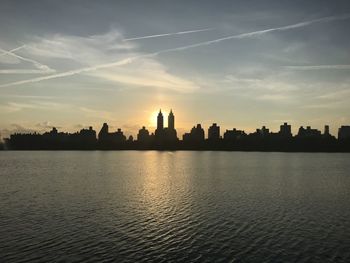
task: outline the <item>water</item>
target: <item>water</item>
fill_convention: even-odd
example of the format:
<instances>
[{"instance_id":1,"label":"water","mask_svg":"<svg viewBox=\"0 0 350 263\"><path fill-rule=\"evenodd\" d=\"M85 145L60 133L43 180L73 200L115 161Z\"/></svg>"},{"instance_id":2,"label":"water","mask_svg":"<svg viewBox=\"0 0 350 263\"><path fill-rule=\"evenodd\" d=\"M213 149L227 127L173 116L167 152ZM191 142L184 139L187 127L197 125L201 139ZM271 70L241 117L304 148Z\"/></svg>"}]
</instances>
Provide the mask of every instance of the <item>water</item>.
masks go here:
<instances>
[{"instance_id":1,"label":"water","mask_svg":"<svg viewBox=\"0 0 350 263\"><path fill-rule=\"evenodd\" d=\"M139 152L135 151L113 152L44 152L0 152L0 262L224 262L350 262L350 154L334 154L210 152Z\"/></svg>"}]
</instances>

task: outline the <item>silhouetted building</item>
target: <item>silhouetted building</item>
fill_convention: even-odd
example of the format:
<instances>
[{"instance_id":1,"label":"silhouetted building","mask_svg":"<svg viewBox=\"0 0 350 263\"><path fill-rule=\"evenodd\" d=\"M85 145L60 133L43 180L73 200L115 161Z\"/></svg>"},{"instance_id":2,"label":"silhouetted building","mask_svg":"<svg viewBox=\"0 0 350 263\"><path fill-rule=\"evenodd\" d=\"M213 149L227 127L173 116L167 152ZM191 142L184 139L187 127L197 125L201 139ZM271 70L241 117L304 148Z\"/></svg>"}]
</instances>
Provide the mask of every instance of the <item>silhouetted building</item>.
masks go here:
<instances>
[{"instance_id":1,"label":"silhouetted building","mask_svg":"<svg viewBox=\"0 0 350 263\"><path fill-rule=\"evenodd\" d=\"M205 137L205 133L203 127L202 129L201 124L197 124L197 126L195 126L191 129L190 133L185 133L183 136L183 140L186 141L190 142L197 143L204 141Z\"/></svg>"},{"instance_id":2,"label":"silhouetted building","mask_svg":"<svg viewBox=\"0 0 350 263\"><path fill-rule=\"evenodd\" d=\"M114 145L119 145L126 141L126 137L121 130L122 129L117 129L117 131L113 133L109 133L109 128L107 123L104 123L99 133L98 138L100 144L105 147L111 147Z\"/></svg>"},{"instance_id":3,"label":"silhouetted building","mask_svg":"<svg viewBox=\"0 0 350 263\"><path fill-rule=\"evenodd\" d=\"M284 123L284 124L280 126L280 128L279 135L283 137L283 138L287 138L292 137L291 127L292 126L287 124L287 123Z\"/></svg>"},{"instance_id":4,"label":"silhouetted building","mask_svg":"<svg viewBox=\"0 0 350 263\"><path fill-rule=\"evenodd\" d=\"M173 113L171 109L170 112L168 116L168 129L170 130L174 130L175 128L175 118Z\"/></svg>"},{"instance_id":5,"label":"silhouetted building","mask_svg":"<svg viewBox=\"0 0 350 263\"><path fill-rule=\"evenodd\" d=\"M260 129L256 129L256 135L261 136L259 137L264 137L268 136L270 132L269 133L269 129L268 129L264 126Z\"/></svg>"},{"instance_id":6,"label":"silhouetted building","mask_svg":"<svg viewBox=\"0 0 350 263\"><path fill-rule=\"evenodd\" d=\"M4 150L5 148L5 143L3 142L7 141L3 139L1 133L0 134L0 150Z\"/></svg>"},{"instance_id":7,"label":"silhouetted building","mask_svg":"<svg viewBox=\"0 0 350 263\"><path fill-rule=\"evenodd\" d=\"M142 129L140 129L137 136L137 140L140 142L148 142L150 139L149 131L144 127L146 126L143 126Z\"/></svg>"},{"instance_id":8,"label":"silhouetted building","mask_svg":"<svg viewBox=\"0 0 350 263\"><path fill-rule=\"evenodd\" d=\"M51 131L49 133L52 135L57 135L58 133L58 131L54 126Z\"/></svg>"},{"instance_id":9,"label":"silhouetted building","mask_svg":"<svg viewBox=\"0 0 350 263\"><path fill-rule=\"evenodd\" d=\"M299 129L298 134L297 136L301 138L308 137L318 138L321 137L321 131L317 130L318 129L313 129L309 126L307 126L306 130L302 125Z\"/></svg>"},{"instance_id":10,"label":"silhouetted building","mask_svg":"<svg viewBox=\"0 0 350 263\"><path fill-rule=\"evenodd\" d=\"M338 139L341 140L350 139L350 126L341 126L338 131Z\"/></svg>"},{"instance_id":11,"label":"silhouetted building","mask_svg":"<svg viewBox=\"0 0 350 263\"><path fill-rule=\"evenodd\" d=\"M329 136L330 134L330 132L329 125L325 125L324 130L324 134L325 136Z\"/></svg>"},{"instance_id":12,"label":"silhouetted building","mask_svg":"<svg viewBox=\"0 0 350 263\"><path fill-rule=\"evenodd\" d=\"M164 122L163 115L161 111L162 110L160 110L157 117L157 130L163 130L164 126Z\"/></svg>"},{"instance_id":13,"label":"silhouetted building","mask_svg":"<svg viewBox=\"0 0 350 263\"><path fill-rule=\"evenodd\" d=\"M224 140L229 140L229 141L233 140L237 140L241 139L246 136L246 133L245 132L241 130L238 130L235 128L231 130L226 130L226 132L224 134Z\"/></svg>"},{"instance_id":14,"label":"silhouetted building","mask_svg":"<svg viewBox=\"0 0 350 263\"><path fill-rule=\"evenodd\" d=\"M157 117L157 128L155 132L155 137L158 143L158 144L174 142L178 140L177 135L177 133L175 129L175 117L172 111L172 109L170 112L168 116L168 126L169 127L165 128L164 127L163 115L160 109L158 116Z\"/></svg>"},{"instance_id":15,"label":"silhouetted building","mask_svg":"<svg viewBox=\"0 0 350 263\"><path fill-rule=\"evenodd\" d=\"M165 141L169 142L173 142L178 140L177 135L177 133L175 129L175 117L172 111L173 110L171 110L168 116L168 128L166 128L164 129Z\"/></svg>"},{"instance_id":16,"label":"silhouetted building","mask_svg":"<svg viewBox=\"0 0 350 263\"><path fill-rule=\"evenodd\" d=\"M84 129L80 130L79 135L85 137L85 138L96 139L96 130L95 132L91 126L90 125L89 129Z\"/></svg>"},{"instance_id":17,"label":"silhouetted building","mask_svg":"<svg viewBox=\"0 0 350 263\"><path fill-rule=\"evenodd\" d=\"M116 132L110 134L111 137L113 142L117 143L121 143L126 141L126 136L125 136L120 128L118 128Z\"/></svg>"},{"instance_id":18,"label":"silhouetted building","mask_svg":"<svg viewBox=\"0 0 350 263\"><path fill-rule=\"evenodd\" d=\"M157 127L155 131L155 136L158 141L159 141L163 140L164 136L164 122L163 115L161 111L161 108L157 116Z\"/></svg>"},{"instance_id":19,"label":"silhouetted building","mask_svg":"<svg viewBox=\"0 0 350 263\"><path fill-rule=\"evenodd\" d=\"M73 148L82 149L92 149L96 147L97 140L96 136L96 132L90 125L89 129L81 129L79 132L71 134L65 135L67 137L65 141L69 141L69 144L73 146ZM53 133L57 135L57 130Z\"/></svg>"},{"instance_id":20,"label":"silhouetted building","mask_svg":"<svg viewBox=\"0 0 350 263\"><path fill-rule=\"evenodd\" d=\"M208 139L211 140L219 140L220 138L220 126L219 126L215 123L213 123L212 126L209 127L208 132Z\"/></svg>"},{"instance_id":21,"label":"silhouetted building","mask_svg":"<svg viewBox=\"0 0 350 263\"><path fill-rule=\"evenodd\" d=\"M109 132L109 128L107 123L104 123L98 135L98 139L99 141L103 141L107 139L108 137Z\"/></svg>"}]
</instances>

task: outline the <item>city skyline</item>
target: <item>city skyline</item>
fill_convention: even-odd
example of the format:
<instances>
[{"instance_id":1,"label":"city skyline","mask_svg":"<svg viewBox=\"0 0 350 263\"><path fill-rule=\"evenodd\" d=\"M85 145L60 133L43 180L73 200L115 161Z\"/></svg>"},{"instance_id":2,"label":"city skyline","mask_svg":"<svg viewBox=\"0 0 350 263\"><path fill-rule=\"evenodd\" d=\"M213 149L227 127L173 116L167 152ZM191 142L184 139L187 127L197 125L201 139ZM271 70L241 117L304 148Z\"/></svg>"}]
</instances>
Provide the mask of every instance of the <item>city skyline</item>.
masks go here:
<instances>
[{"instance_id":1,"label":"city skyline","mask_svg":"<svg viewBox=\"0 0 350 263\"><path fill-rule=\"evenodd\" d=\"M197 122L208 128L213 122L220 123L222 130L238 127L248 132L254 132L257 127L265 126L277 131L280 123L289 122L295 135L299 126L311 126L321 130L329 124L331 134L336 134L339 126L350 124L350 81L349 77L350 63L348 27L350 22L350 5L348 1L298 1L278 3L274 1L253 1L249 4L243 1L202 1L200 6L196 1L150 1L147 6L141 6L134 2L106 1L101 4L94 1L52 1L40 0L33 3L3 0L1 6L0 15L0 133L4 138L15 132L33 131L46 132L54 126L70 132L89 126L99 127L103 122L108 122L112 128L121 128L128 134L137 134L138 129L144 125L151 129L155 128L154 117L158 108L175 109L178 117L177 132L180 137Z\"/></svg>"},{"instance_id":2,"label":"city skyline","mask_svg":"<svg viewBox=\"0 0 350 263\"><path fill-rule=\"evenodd\" d=\"M260 130L264 131L266 129L267 132L272 134L280 132L283 130L283 126L289 125L288 131L293 136L297 136L301 129L303 128L320 132L320 134L328 134L332 136L338 137L339 131L342 127L350 127L350 124L345 124L338 127L331 127L327 124L324 124L322 128L312 126L308 124L295 127L286 120L278 125L278 129L270 129L270 127L265 125L257 126L251 130L246 130L239 126L227 127L222 127L219 123L214 120L210 125L203 125L202 122L195 122L186 129L176 127L175 120L175 116L173 110L171 109L167 111L160 108L159 111L154 111L151 116L150 121L151 125L144 124L139 126L135 124L134 129L136 129L136 133L131 133L128 129L124 130L125 126L123 125L109 125L108 121L103 123L101 130L103 130L105 125L110 129L117 132L123 132L126 138L131 136L136 139L142 129L146 129L150 136L157 135L157 131L162 133L162 130L174 130L175 132L174 136L178 139L182 140L184 136L190 132L190 130L199 125L201 129L204 129L204 138L207 139L210 137L210 128L218 128L218 131L211 131L217 133L219 138L223 138L224 131L241 131L247 135L256 133ZM7 131L4 137L0 132L0 138L3 140L10 137L13 134L31 134L35 133L42 134L54 130L60 129L67 133L75 133L79 129L83 130L97 128L100 126L95 127L91 125L87 125L83 127L76 127L76 130L65 130L58 126L47 124L44 130L39 130L21 129L13 131ZM335 133L331 131L335 129Z\"/></svg>"},{"instance_id":3,"label":"city skyline","mask_svg":"<svg viewBox=\"0 0 350 263\"><path fill-rule=\"evenodd\" d=\"M126 135L120 127L113 131L105 121L98 133L91 127L72 133L63 132L54 127L49 131L41 134L37 133L15 133L6 138L4 143L0 143L0 150L7 150L186 150L205 151L209 150L240 151L280 151L291 152L295 151L316 152L346 152L350 151L350 125L339 127L337 137L331 134L329 125L325 125L323 132L308 125L305 129L303 126L299 127L297 134L292 135L292 126L286 122L281 125L279 131L275 132L264 126L258 128L252 133L246 133L246 131L235 128L229 129L225 131L220 131L220 125L213 123L205 132L205 128L199 122L179 138L176 130L175 115L172 109L165 116L160 108L156 118L157 125L154 131L150 131L144 126L138 130L137 135ZM167 125L164 124L164 119L168 119Z\"/></svg>"},{"instance_id":4,"label":"city skyline","mask_svg":"<svg viewBox=\"0 0 350 263\"><path fill-rule=\"evenodd\" d=\"M297 127L293 127L290 123L286 122L279 124L279 130L273 130L264 125L259 127L256 127L254 131L247 131L238 127L232 127L229 129L221 129L220 123L214 122L207 127L198 122L196 122L191 128L186 130L180 135L177 134L175 115L172 109L168 113L160 108L154 119L155 127L148 127L145 125L138 127L138 132L134 134L125 134L121 126L111 126L106 122L104 122L97 137L100 137L100 133L109 133L110 131L118 133L125 137L125 140L132 138L132 140L139 140L141 132L146 132L146 136L155 136L155 139L162 140L162 137L171 137L171 141L183 140L195 129L203 130L201 137L204 139L223 139L228 132L240 133L244 135L260 134L265 135L272 134L270 135L283 134L288 136L300 136L305 132L309 132L311 136L325 135L327 136L341 138L339 137L350 138L350 125L341 125L340 127L336 127L337 133L332 134L330 126L326 124L323 126L323 130L318 129L309 125ZM34 131L26 131L24 132L16 132L12 134L41 134ZM82 127L81 132L88 130L96 132L93 130L93 126L88 126L86 127ZM58 129L54 126L52 126L49 132L58 132ZM293 133L293 129L299 131ZM69 131L62 131L65 133L69 133ZM75 131L76 134L79 131Z\"/></svg>"}]
</instances>

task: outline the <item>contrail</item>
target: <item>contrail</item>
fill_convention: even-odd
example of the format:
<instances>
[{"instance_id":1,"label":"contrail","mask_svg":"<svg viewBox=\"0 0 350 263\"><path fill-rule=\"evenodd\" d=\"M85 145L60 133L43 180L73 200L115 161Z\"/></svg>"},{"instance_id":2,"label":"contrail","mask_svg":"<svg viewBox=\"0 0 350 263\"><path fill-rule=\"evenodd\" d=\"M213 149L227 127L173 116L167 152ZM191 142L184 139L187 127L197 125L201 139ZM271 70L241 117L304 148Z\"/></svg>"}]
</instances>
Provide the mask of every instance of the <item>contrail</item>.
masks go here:
<instances>
[{"instance_id":1,"label":"contrail","mask_svg":"<svg viewBox=\"0 0 350 263\"><path fill-rule=\"evenodd\" d=\"M22 46L17 48L16 48L13 50L7 51L0 48L0 52L1 51L3 55L9 55L21 60L24 61L32 63L35 67L41 71L40 73L51 73L55 72L55 70L50 68L50 67L32 59L26 58L21 56L14 53L13 52L20 49L25 47L25 45ZM19 72L21 71L20 69Z\"/></svg>"},{"instance_id":2,"label":"contrail","mask_svg":"<svg viewBox=\"0 0 350 263\"><path fill-rule=\"evenodd\" d=\"M86 72L94 71L100 69L113 67L117 66L121 66L132 62L137 59L139 59L143 57L149 57L155 54L156 53L151 53L153 54L147 54L133 57L124 59L119 61L110 63L102 64L95 66L83 68L78 69L50 75L24 80L0 85L0 89L2 87L6 87L19 85L29 83L40 82L40 81L70 76Z\"/></svg>"},{"instance_id":3,"label":"contrail","mask_svg":"<svg viewBox=\"0 0 350 263\"><path fill-rule=\"evenodd\" d=\"M152 35L145 36L139 37L128 38L123 40L124 41L129 41L145 39L154 38L162 37L167 36L179 35L186 34L201 32L210 31L214 29L212 28L204 28L206 29L192 30L188 31L184 31L172 33L168 33Z\"/></svg>"},{"instance_id":4,"label":"contrail","mask_svg":"<svg viewBox=\"0 0 350 263\"><path fill-rule=\"evenodd\" d=\"M0 53L0 56L7 55L10 53L17 51L26 47L26 45L21 45L23 46L20 46L9 51L5 51L5 50Z\"/></svg>"},{"instance_id":5,"label":"contrail","mask_svg":"<svg viewBox=\"0 0 350 263\"><path fill-rule=\"evenodd\" d=\"M39 69L2 69L4 70L0 70L0 74L37 74L50 73L55 72L54 70L50 71L52 70L48 71Z\"/></svg>"},{"instance_id":6,"label":"contrail","mask_svg":"<svg viewBox=\"0 0 350 263\"><path fill-rule=\"evenodd\" d=\"M350 14L344 14L346 15L337 16L333 16L321 18L303 22L298 23L281 27L273 28L245 33L234 35L229 36L213 40L207 41L185 46L172 49L169 49L168 52L179 51L185 50L202 46L210 45L224 41L234 39L240 39L253 37L276 31L284 31L297 28L304 27L305 27L312 24L337 20L343 20L348 19L350 18ZM161 51L162 54L165 51Z\"/></svg>"},{"instance_id":7,"label":"contrail","mask_svg":"<svg viewBox=\"0 0 350 263\"><path fill-rule=\"evenodd\" d=\"M140 58L144 58L157 56L161 54L169 53L179 51L190 49L198 47L210 45L221 42L226 40L247 38L271 32L278 31L282 31L297 28L304 27L316 23L332 21L337 20L342 20L350 18L350 14L345 14L347 15L326 17L298 23L286 26L257 31L235 35L225 37L213 40L201 42L195 44L174 48L162 50L157 52L149 53L124 59L119 61L103 64L98 65L60 73L56 74L24 80L15 82L7 83L0 85L0 88L5 87L14 86L23 84L37 82L57 78L75 75L76 74L93 71L100 69L124 65L129 64Z\"/></svg>"}]
</instances>

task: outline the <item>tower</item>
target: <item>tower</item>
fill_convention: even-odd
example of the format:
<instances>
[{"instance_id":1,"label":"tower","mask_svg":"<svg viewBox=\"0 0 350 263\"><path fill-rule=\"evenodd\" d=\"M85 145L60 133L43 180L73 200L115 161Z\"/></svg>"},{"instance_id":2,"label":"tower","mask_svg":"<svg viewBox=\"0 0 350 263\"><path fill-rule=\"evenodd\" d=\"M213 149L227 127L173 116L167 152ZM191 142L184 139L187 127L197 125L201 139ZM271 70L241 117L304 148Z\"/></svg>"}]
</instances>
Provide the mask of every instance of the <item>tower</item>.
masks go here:
<instances>
[{"instance_id":1,"label":"tower","mask_svg":"<svg viewBox=\"0 0 350 263\"><path fill-rule=\"evenodd\" d=\"M160 110L157 117L157 129L158 131L163 130L164 126L163 113L162 115L161 108Z\"/></svg>"},{"instance_id":2,"label":"tower","mask_svg":"<svg viewBox=\"0 0 350 263\"><path fill-rule=\"evenodd\" d=\"M173 110L171 110L168 116L168 129L173 130L175 129L174 124L174 115L172 111Z\"/></svg>"}]
</instances>

